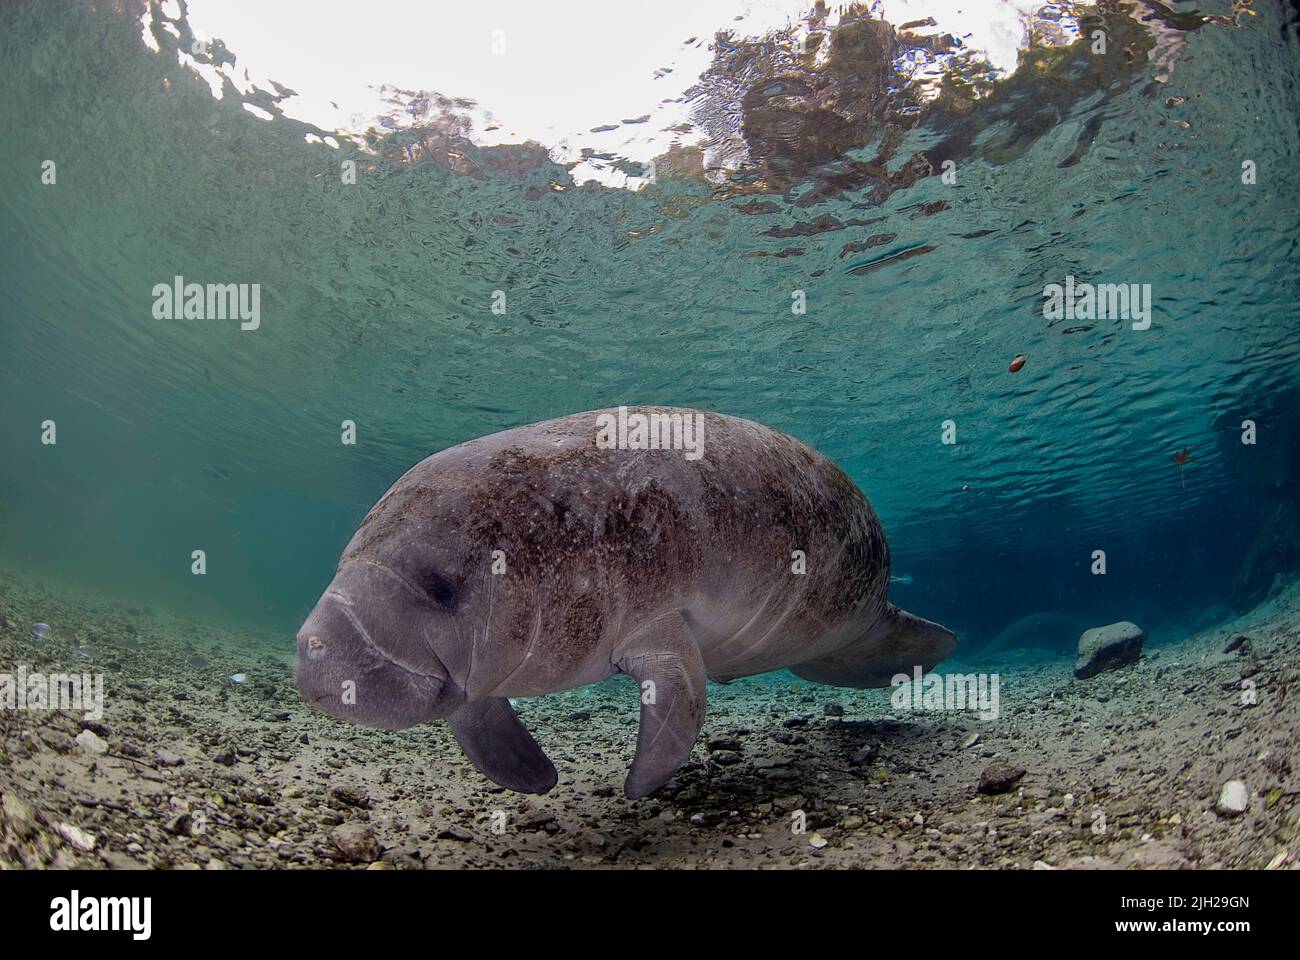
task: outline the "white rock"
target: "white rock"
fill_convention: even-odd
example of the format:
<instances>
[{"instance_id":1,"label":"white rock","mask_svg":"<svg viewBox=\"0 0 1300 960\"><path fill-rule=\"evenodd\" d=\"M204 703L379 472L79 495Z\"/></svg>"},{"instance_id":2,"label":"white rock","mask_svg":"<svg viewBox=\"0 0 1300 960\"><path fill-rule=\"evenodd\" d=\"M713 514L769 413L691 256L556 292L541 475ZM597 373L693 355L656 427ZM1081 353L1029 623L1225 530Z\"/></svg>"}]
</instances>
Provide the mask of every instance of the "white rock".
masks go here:
<instances>
[{"instance_id":1,"label":"white rock","mask_svg":"<svg viewBox=\"0 0 1300 960\"><path fill-rule=\"evenodd\" d=\"M57 828L60 835L79 851L88 852L93 850L97 842L95 837L70 824L62 823Z\"/></svg>"},{"instance_id":2,"label":"white rock","mask_svg":"<svg viewBox=\"0 0 1300 960\"><path fill-rule=\"evenodd\" d=\"M1229 780L1222 787L1216 805L1216 811L1220 814L1226 816L1237 816L1247 811L1249 804L1249 789L1243 781L1237 780Z\"/></svg>"},{"instance_id":3,"label":"white rock","mask_svg":"<svg viewBox=\"0 0 1300 960\"><path fill-rule=\"evenodd\" d=\"M75 743L81 752L91 755L101 755L106 753L108 749L107 743L91 730L87 729L82 731L75 739Z\"/></svg>"}]
</instances>

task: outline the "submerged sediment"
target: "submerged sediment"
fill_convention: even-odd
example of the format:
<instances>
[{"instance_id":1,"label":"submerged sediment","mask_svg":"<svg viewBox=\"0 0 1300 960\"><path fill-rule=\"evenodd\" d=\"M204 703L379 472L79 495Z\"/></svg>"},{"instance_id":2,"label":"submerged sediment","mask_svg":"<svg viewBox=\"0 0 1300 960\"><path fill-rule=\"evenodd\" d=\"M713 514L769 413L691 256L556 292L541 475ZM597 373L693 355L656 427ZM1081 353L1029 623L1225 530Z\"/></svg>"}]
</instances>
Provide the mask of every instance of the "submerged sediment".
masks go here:
<instances>
[{"instance_id":1,"label":"submerged sediment","mask_svg":"<svg viewBox=\"0 0 1300 960\"><path fill-rule=\"evenodd\" d=\"M520 714L556 762L561 782L546 797L515 795L488 782L467 762L442 723L392 733L335 722L302 704L292 682L292 638L258 636L60 592L0 576L0 673L102 675L104 711L0 708L0 867L329 868L554 867L1296 867L1300 862L1300 782L1292 769L1300 715L1300 584L1294 584L1248 614L1177 641L1146 647L1138 663L1079 681L1066 658L1005 660L969 668L999 675L999 716L985 720L973 712L898 710L888 690L858 691L819 686L780 675L709 686L710 710L691 761L661 792L633 802L620 792L637 734L637 699L631 683L619 677L591 688L520 702Z\"/></svg>"}]
</instances>

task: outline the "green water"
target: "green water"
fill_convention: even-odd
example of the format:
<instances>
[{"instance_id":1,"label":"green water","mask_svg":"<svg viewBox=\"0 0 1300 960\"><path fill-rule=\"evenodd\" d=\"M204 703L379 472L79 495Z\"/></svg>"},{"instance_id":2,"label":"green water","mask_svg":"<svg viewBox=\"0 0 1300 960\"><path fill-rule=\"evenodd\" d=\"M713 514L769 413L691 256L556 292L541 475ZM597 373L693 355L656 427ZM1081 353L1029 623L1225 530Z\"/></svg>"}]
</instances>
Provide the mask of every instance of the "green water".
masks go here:
<instances>
[{"instance_id":1,"label":"green water","mask_svg":"<svg viewBox=\"0 0 1300 960\"><path fill-rule=\"evenodd\" d=\"M871 499L887 528L897 571L914 577L894 594L908 608L984 638L1027 612L1063 608L1085 619L1185 623L1212 606L1233 604L1233 580L1256 535L1296 493L1300 446L1300 141L1300 54L1293 10L1271 2L1235 22L1177 31L1177 55L1162 84L1144 39L1096 67L1076 49L1038 77L1018 75L968 110L923 110L895 129L886 167L894 174L927 150L935 174L906 183L844 174L882 151L883 126L808 164L754 134L753 151L769 150L767 191L671 175L640 191L575 183L558 163L480 164L473 176L408 151L397 133L367 151L305 142L302 122L258 119L142 39L136 4L7 3L0 10L0 305L0 564L24 575L90 586L122 599L284 632L286 648L364 512L407 467L438 449L511 426L625 402L692 406L755 419L795 435L838 461ZM1066 278L1151 285L1151 329L1114 319L1057 323L1043 317L1043 287ZM195 282L260 284L260 328L244 332L236 319L155 319L153 288L179 275ZM1131 18L1115 17L1115 37L1146 36ZM1108 576L1089 574L1093 550L1107 550ZM340 160L358 159L357 183L341 183ZM957 160L955 185L937 175L944 158ZM1240 443L1244 419L1257 423L1258 443ZM356 445L340 442L342 421L356 422ZM206 574L191 573L193 550L206 551ZM1254 161L1257 183L1242 184L1242 161ZM807 313L791 313L793 291L805 292ZM57 443L41 443L45 420L56 422ZM957 444L940 442L946 420L955 423ZM56 162L56 183L42 183L44 161ZM493 313L494 290L506 293L506 313Z\"/></svg>"}]
</instances>

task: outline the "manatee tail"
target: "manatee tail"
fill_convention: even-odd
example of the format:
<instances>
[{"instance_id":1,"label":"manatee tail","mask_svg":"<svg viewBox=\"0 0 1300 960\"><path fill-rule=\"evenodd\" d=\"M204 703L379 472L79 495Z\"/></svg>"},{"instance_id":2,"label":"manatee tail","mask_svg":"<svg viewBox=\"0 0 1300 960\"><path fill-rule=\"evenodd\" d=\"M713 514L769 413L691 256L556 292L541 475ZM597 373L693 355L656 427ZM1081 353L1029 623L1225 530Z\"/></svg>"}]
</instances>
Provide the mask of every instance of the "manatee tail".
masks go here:
<instances>
[{"instance_id":1,"label":"manatee tail","mask_svg":"<svg viewBox=\"0 0 1300 960\"><path fill-rule=\"evenodd\" d=\"M956 636L943 626L915 616L888 603L879 620L864 634L830 655L791 667L795 675L814 682L844 687L869 688L889 686L894 675L911 674L916 665L927 671L948 656L956 646Z\"/></svg>"}]
</instances>

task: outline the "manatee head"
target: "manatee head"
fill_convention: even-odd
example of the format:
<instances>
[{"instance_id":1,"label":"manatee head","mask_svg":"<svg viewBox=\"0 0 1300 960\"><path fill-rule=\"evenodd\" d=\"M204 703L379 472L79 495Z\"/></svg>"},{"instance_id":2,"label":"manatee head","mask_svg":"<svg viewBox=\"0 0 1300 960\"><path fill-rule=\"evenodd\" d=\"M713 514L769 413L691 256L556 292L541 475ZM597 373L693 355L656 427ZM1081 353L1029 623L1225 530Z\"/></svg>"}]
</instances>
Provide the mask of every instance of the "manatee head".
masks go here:
<instances>
[{"instance_id":1,"label":"manatee head","mask_svg":"<svg viewBox=\"0 0 1300 960\"><path fill-rule=\"evenodd\" d=\"M490 599L485 550L477 549L462 529L465 503L455 484L439 484L417 467L393 487L369 514L341 556L337 572L298 633L297 684L304 699L331 716L392 730L447 717L465 703L475 625L485 622Z\"/></svg>"}]
</instances>

